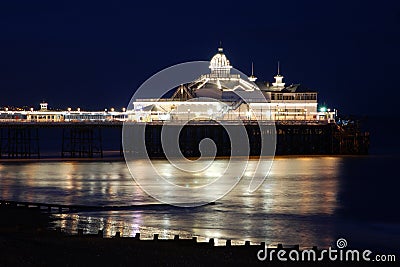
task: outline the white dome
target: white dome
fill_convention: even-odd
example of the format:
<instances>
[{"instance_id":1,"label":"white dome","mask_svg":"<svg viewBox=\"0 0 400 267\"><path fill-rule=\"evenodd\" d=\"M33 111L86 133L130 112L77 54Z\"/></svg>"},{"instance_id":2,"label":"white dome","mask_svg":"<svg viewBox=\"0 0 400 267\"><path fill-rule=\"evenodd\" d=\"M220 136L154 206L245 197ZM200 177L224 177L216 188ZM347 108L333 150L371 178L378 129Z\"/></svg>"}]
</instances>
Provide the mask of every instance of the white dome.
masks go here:
<instances>
[{"instance_id":1,"label":"white dome","mask_svg":"<svg viewBox=\"0 0 400 267\"><path fill-rule=\"evenodd\" d=\"M220 48L218 49L218 53L213 56L211 60L209 68L211 69L226 68L231 68L229 60L228 60L223 52L223 50L224 49Z\"/></svg>"}]
</instances>

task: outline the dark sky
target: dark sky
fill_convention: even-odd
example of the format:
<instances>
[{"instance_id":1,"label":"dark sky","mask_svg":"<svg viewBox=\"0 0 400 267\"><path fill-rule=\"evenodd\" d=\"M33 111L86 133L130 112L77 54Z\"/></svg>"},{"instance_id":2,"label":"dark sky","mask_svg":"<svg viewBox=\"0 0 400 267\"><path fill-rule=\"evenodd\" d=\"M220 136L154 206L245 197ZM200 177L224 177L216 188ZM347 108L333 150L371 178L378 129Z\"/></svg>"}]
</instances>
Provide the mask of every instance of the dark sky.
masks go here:
<instances>
[{"instance_id":1,"label":"dark sky","mask_svg":"<svg viewBox=\"0 0 400 267\"><path fill-rule=\"evenodd\" d=\"M234 67L246 73L250 72L251 62L254 61L256 75L262 80L272 80L276 70L276 62L280 59L282 72L287 83L300 83L320 92L320 101L346 114L380 115L397 113L400 87L398 80L400 68L400 6L399 1L298 1L259 1L260 3L225 1L186 1L182 2L124 1L36 1L2 0L0 4L0 105L37 106L42 99L46 99L52 108L80 107L84 109L100 109L126 106L135 89L151 75L168 66L192 60L210 60L221 40L227 56Z\"/></svg>"}]
</instances>

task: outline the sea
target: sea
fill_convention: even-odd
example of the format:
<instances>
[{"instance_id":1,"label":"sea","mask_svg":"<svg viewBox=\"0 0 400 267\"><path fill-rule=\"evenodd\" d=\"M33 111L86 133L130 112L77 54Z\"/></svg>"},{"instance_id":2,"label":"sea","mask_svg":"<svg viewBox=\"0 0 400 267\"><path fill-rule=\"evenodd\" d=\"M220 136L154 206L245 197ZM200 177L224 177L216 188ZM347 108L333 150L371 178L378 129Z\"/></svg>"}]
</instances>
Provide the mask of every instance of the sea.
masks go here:
<instances>
[{"instance_id":1,"label":"sea","mask_svg":"<svg viewBox=\"0 0 400 267\"><path fill-rule=\"evenodd\" d=\"M399 142L396 138L391 140L385 136L392 129L382 129L378 123L374 123L375 135L371 135L371 154L362 156L282 156L274 158L269 174L261 186L253 193L247 190L251 178L251 174L259 159L246 159L247 169L240 181L230 192L210 205L188 208L163 205L144 191L134 180L124 160L107 159L88 161L53 159L14 161L0 160L0 200L21 201L74 205L115 206L128 207L116 210L98 211L84 211L75 213L53 214L51 228L61 227L63 231L74 234L79 229L83 229L84 233L97 233L101 228L106 236L114 236L117 231L123 236L135 236L139 231L142 239L151 239L154 234L159 234L159 238L173 238L177 233L183 238L197 237L199 241L206 241L213 237L217 245L223 245L228 238L235 245L243 244L247 240L254 244L265 242L269 245L299 245L303 248L317 246L322 248L335 247L338 238L345 238L349 248L369 249L375 252L397 253L400 246L399 183L399 156L397 152ZM153 161L160 168L170 167L168 160L158 160ZM222 172L227 159L216 159L221 170L214 169L213 173ZM189 177L202 184L204 177ZM173 174L182 176L175 179L190 179L183 174ZM129 208L131 205L145 205L143 208Z\"/></svg>"}]
</instances>

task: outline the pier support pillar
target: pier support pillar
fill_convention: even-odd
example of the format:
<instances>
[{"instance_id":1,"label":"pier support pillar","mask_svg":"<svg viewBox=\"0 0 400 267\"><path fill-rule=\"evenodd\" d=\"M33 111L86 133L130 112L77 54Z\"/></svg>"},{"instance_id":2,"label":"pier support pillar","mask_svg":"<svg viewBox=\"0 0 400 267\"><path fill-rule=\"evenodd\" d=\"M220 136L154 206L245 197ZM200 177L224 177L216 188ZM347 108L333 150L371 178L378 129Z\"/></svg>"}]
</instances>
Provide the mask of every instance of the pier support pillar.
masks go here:
<instances>
[{"instance_id":1,"label":"pier support pillar","mask_svg":"<svg viewBox=\"0 0 400 267\"><path fill-rule=\"evenodd\" d=\"M40 158L39 145L39 137L38 128L26 127L20 126L22 127L14 127L0 128L0 158L31 158L35 157Z\"/></svg>"},{"instance_id":2,"label":"pier support pillar","mask_svg":"<svg viewBox=\"0 0 400 267\"><path fill-rule=\"evenodd\" d=\"M62 148L61 157L84 158L103 157L102 138L101 129L97 127L93 126L82 126L80 127L63 128L62 144Z\"/></svg>"}]
</instances>

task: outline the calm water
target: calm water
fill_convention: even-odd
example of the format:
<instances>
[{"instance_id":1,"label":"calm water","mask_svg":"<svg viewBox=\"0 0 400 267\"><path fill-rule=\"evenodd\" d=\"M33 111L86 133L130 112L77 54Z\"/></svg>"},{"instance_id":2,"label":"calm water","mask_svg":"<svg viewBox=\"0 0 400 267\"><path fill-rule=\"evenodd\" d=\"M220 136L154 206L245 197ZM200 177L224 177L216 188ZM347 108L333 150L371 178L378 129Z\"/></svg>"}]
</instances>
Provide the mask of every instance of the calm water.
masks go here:
<instances>
[{"instance_id":1,"label":"calm water","mask_svg":"<svg viewBox=\"0 0 400 267\"><path fill-rule=\"evenodd\" d=\"M398 157L366 156L364 157L279 157L275 159L270 175L261 187L254 194L245 193L250 180L248 176L254 168L256 161L250 161L245 176L235 189L212 205L194 208L178 208L170 206L160 206L138 210L95 212L85 212L76 214L54 215L59 219L54 223L54 227L59 226L70 232L75 232L79 227L90 233L97 233L98 229L104 229L105 234L112 235L118 230L125 236L134 236L139 230L143 237L150 237L155 233L159 233L161 238L171 238L175 233L187 237L198 236L201 241L213 237L221 244L225 239L233 239L235 244L250 240L254 242L265 241L269 244L299 244L303 247L315 245L325 247L333 245L338 237L346 238L350 246L395 251L400 247L400 221L398 204L399 184L397 171ZM102 205L125 205L158 203L148 196L134 183L124 162L50 162L0 163L0 199L67 204ZM160 160L155 162L161 168L168 167L167 161ZM221 159L221 167L225 160Z\"/></svg>"}]
</instances>

